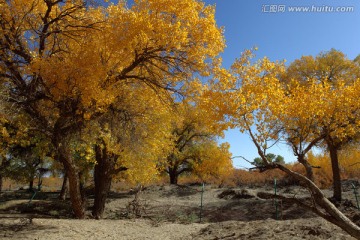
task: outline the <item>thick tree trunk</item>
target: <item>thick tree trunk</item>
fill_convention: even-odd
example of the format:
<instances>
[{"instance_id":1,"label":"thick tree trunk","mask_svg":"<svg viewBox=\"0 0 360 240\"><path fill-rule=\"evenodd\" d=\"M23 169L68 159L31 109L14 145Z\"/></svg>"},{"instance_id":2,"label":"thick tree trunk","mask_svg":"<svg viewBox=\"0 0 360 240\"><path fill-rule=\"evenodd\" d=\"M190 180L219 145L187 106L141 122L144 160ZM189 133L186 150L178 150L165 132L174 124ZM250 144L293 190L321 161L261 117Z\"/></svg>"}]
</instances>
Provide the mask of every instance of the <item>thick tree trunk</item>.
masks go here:
<instances>
[{"instance_id":1,"label":"thick tree trunk","mask_svg":"<svg viewBox=\"0 0 360 240\"><path fill-rule=\"evenodd\" d=\"M3 180L3 178L0 174L0 194L2 192Z\"/></svg>"},{"instance_id":2,"label":"thick tree trunk","mask_svg":"<svg viewBox=\"0 0 360 240\"><path fill-rule=\"evenodd\" d=\"M105 177L103 181L99 182L95 188L95 196L93 209L92 214L95 219L99 219L102 218L103 213L104 213L107 196L111 186L111 180L113 179Z\"/></svg>"},{"instance_id":3,"label":"thick tree trunk","mask_svg":"<svg viewBox=\"0 0 360 240\"><path fill-rule=\"evenodd\" d=\"M335 200L340 202L342 199L342 193L341 180L339 164L338 157L338 150L336 146L335 146L330 143L328 143L328 147L330 154L331 163L332 167L333 181L333 197Z\"/></svg>"},{"instance_id":4,"label":"thick tree trunk","mask_svg":"<svg viewBox=\"0 0 360 240\"><path fill-rule=\"evenodd\" d=\"M102 148L99 145L95 146L95 153L97 164L95 165L94 174L95 196L93 209L92 214L95 219L100 219L104 213L106 200L110 189L113 175L117 174L118 172L126 170L128 168L122 167L115 169L116 161L119 156L109 153L105 145L104 143Z\"/></svg>"},{"instance_id":5,"label":"thick tree trunk","mask_svg":"<svg viewBox=\"0 0 360 240\"><path fill-rule=\"evenodd\" d=\"M178 183L178 174L176 168L170 168L169 166L168 171L170 179L170 184L172 184L177 185Z\"/></svg>"},{"instance_id":6,"label":"thick tree trunk","mask_svg":"<svg viewBox=\"0 0 360 240\"><path fill-rule=\"evenodd\" d=\"M94 173L95 191L95 196L93 209L92 214L94 218L98 219L102 218L105 209L105 205L108 193L110 190L112 178L112 176L108 174L107 173L104 169L106 164L102 166L97 166L100 164L98 163L95 167Z\"/></svg>"},{"instance_id":7,"label":"thick tree trunk","mask_svg":"<svg viewBox=\"0 0 360 240\"><path fill-rule=\"evenodd\" d=\"M355 238L360 240L360 227L355 224L349 219L330 202L324 195L320 189L316 186L314 182L310 181L309 179L298 173L292 171L288 169L282 165L274 165L278 168L300 182L305 187L310 191L313 200L315 204L307 205L303 202L299 200L297 201L293 198L299 205L311 210L328 221L338 226Z\"/></svg>"},{"instance_id":8,"label":"thick tree trunk","mask_svg":"<svg viewBox=\"0 0 360 240\"><path fill-rule=\"evenodd\" d=\"M59 195L59 199L64 200L66 199L66 195L68 190L68 177L66 172L65 172L63 177L63 181L61 190Z\"/></svg>"}]
</instances>

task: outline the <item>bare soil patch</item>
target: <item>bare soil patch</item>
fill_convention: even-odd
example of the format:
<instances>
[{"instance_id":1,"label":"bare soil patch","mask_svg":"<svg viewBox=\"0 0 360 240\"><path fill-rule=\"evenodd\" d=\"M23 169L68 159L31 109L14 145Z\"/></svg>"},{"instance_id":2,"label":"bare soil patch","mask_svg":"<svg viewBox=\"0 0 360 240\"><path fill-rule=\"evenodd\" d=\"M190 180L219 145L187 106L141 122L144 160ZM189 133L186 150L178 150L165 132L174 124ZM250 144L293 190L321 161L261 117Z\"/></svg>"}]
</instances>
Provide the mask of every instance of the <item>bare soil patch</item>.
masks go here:
<instances>
[{"instance_id":1,"label":"bare soil patch","mask_svg":"<svg viewBox=\"0 0 360 240\"><path fill-rule=\"evenodd\" d=\"M352 239L349 235L337 227L290 202L276 202L272 199L262 199L260 192L272 193L273 187L222 189L207 186L203 195L203 206L201 214L202 218L200 223L200 210L201 186L155 186L147 187L140 195L140 218L136 218L129 210L128 205L134 198L134 191L112 192L107 202L104 219L100 220L91 219L90 213L92 209L88 209L88 220L74 220L71 211L70 202L58 200L56 193L40 193L30 202L31 193L25 191L5 192L0 195L0 239L172 239L315 239ZM358 224L360 224L360 212L355 207L356 203L351 188L345 188L344 198L348 200L337 206ZM302 198L306 201L310 198L307 191L298 187L284 187L279 189L280 194ZM90 194L88 201L91 207L93 199ZM331 195L331 191L326 189L325 194Z\"/></svg>"}]
</instances>

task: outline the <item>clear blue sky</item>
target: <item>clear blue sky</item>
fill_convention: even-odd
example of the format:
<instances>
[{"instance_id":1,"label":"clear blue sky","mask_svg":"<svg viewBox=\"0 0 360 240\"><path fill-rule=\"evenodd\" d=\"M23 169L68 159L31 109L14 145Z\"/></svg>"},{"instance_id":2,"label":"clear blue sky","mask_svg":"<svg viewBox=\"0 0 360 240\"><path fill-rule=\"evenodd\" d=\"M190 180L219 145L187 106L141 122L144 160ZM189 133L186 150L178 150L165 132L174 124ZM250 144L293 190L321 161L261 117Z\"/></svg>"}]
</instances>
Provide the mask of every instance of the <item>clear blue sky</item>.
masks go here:
<instances>
[{"instance_id":1,"label":"clear blue sky","mask_svg":"<svg viewBox=\"0 0 360 240\"><path fill-rule=\"evenodd\" d=\"M224 62L224 67L229 67L235 59L244 50L256 46L260 49L256 52L258 58L266 56L273 60L280 60L287 59L287 64L304 55L316 55L322 51L327 51L334 48L343 52L352 60L360 53L360 0L354 0L274 0L204 0L206 4L216 5L216 17L218 25L224 27L227 47L222 55ZM240 133L236 130L229 130L224 140L230 143L233 156L240 155L250 160L258 156L256 151L248 136ZM269 151L283 156L288 163L296 160L289 148L284 145L278 145ZM244 160L234 159L234 167L251 167ZM353 7L352 12L336 12L337 7ZM302 8L308 8L314 12L301 12ZM298 7L299 12L294 12L294 7ZM130 4L134 1L128 0Z\"/></svg>"},{"instance_id":2,"label":"clear blue sky","mask_svg":"<svg viewBox=\"0 0 360 240\"><path fill-rule=\"evenodd\" d=\"M352 60L360 53L360 0L325 0L321 1L295 0L205 0L209 4L216 4L216 18L219 26L224 26L227 48L223 54L224 66L229 67L235 58L244 50L257 46L259 50L256 53L259 58L266 56L273 60L281 60L286 59L288 63L304 55L316 55L322 51L327 51L334 48L343 52ZM228 141L231 145L233 156L241 155L251 160L257 156L256 150L248 136L236 130L231 130L226 133L224 141ZM295 158L289 148L284 145L279 145L268 151L284 156L287 162L294 162ZM292 7L309 7L316 12L290 12ZM251 167L243 159L234 159L234 167ZM352 12L331 12L331 8L336 11L336 7L349 7L354 7Z\"/></svg>"}]
</instances>

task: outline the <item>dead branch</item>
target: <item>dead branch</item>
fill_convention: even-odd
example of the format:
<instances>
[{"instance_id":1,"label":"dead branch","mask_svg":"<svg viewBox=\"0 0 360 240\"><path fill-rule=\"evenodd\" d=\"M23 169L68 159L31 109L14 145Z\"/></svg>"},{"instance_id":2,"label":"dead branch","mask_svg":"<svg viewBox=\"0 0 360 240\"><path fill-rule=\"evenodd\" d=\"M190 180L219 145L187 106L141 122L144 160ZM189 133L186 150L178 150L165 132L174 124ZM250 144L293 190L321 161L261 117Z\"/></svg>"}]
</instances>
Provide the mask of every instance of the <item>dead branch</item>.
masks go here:
<instances>
[{"instance_id":1,"label":"dead branch","mask_svg":"<svg viewBox=\"0 0 360 240\"><path fill-rule=\"evenodd\" d=\"M312 211L321 217L334 224L338 226L355 238L360 239L360 227L355 224L333 205L325 196L321 190L317 187L315 183L310 180L306 177L298 173L291 170L280 164L273 163L265 166L265 170L275 169L279 169L300 182L302 186L308 189L310 193L313 200L313 204L311 205L299 200L295 198L287 198L283 196L277 196L277 198L289 200L297 203L298 205L303 207Z\"/></svg>"}]
</instances>

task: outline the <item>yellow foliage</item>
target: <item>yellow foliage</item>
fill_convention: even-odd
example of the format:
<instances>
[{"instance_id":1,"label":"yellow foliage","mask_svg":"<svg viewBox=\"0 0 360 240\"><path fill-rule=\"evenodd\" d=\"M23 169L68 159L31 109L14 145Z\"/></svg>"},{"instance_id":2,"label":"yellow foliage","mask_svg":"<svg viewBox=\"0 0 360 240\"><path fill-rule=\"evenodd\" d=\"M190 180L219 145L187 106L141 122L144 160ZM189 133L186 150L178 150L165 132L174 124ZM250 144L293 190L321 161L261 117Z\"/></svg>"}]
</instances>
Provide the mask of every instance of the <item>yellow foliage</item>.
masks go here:
<instances>
[{"instance_id":1,"label":"yellow foliage","mask_svg":"<svg viewBox=\"0 0 360 240\"><path fill-rule=\"evenodd\" d=\"M355 144L351 144L342 149L339 153L339 160L341 179L354 178L358 178L360 171L360 163L359 159L360 155L359 147ZM319 166L320 168L315 170L316 182L320 184L320 186L329 187L332 183L332 170L331 161L329 155L329 153L325 151L325 152L318 154L314 154L311 152L307 155L308 161L314 166Z\"/></svg>"},{"instance_id":2,"label":"yellow foliage","mask_svg":"<svg viewBox=\"0 0 360 240\"><path fill-rule=\"evenodd\" d=\"M343 55L335 51L320 56L315 59L311 57L305 57L291 65L287 70L282 62L272 62L266 57L254 63L250 62L254 54L249 50L244 52L240 58L235 61L229 72L232 76L227 76L226 70L216 69L215 79L204 93L203 105L209 108L217 109L227 122L229 127L237 128L242 132L247 132L258 149L261 156L266 161L265 154L266 150L279 140L286 140L290 145L297 156L301 156L305 154L315 145L326 137L330 137L340 142L353 138L360 129L359 121L360 107L358 99L360 98L360 83L357 70L351 61L344 59ZM334 68L331 72L325 65L334 62Z\"/></svg>"},{"instance_id":3,"label":"yellow foliage","mask_svg":"<svg viewBox=\"0 0 360 240\"><path fill-rule=\"evenodd\" d=\"M199 147L198 152L199 150L198 158L200 158L200 161L194 162L193 170L196 175L203 181L209 181L209 179L213 178L224 181L228 177L232 174L233 168L231 157L229 150L230 145L228 143L224 143L219 146L216 142L206 142L201 146Z\"/></svg>"},{"instance_id":4,"label":"yellow foliage","mask_svg":"<svg viewBox=\"0 0 360 240\"><path fill-rule=\"evenodd\" d=\"M75 141L70 147L73 153L79 157L79 164L95 164L92 146L101 142L109 152L118 156L117 165L129 167L128 176L136 181L146 181L155 171L159 160L170 147L170 123L174 119L169 112L168 103L175 100L171 93L177 91L195 95L196 91L192 87L200 90L202 83L193 76L209 75L211 62L223 51L225 45L223 30L216 25L214 7L195 0L138 0L130 7L123 1L103 7L85 7L82 0L62 1L10 0L0 4L0 14L4 22L0 36L1 45L6 47L0 50L0 70L7 69L6 61L21 59L22 65L16 68L19 74L3 79L5 85L23 92L26 85L26 96L17 96L27 109L33 111L33 120L45 122L42 127L51 134L55 131L60 132L61 144L65 145ZM209 128L213 127L203 111L195 118L202 118ZM114 109L124 114L123 119L116 119ZM113 120L123 123L115 127L111 124ZM211 131L220 132L215 126ZM2 136L7 137L5 129ZM72 133L67 129L75 129Z\"/></svg>"},{"instance_id":5,"label":"yellow foliage","mask_svg":"<svg viewBox=\"0 0 360 240\"><path fill-rule=\"evenodd\" d=\"M81 96L82 103L86 108L96 104L95 110L102 109L112 103L118 95L118 91L128 87L122 80L140 80L152 85L173 85L184 80L195 71L207 72L207 59L216 57L224 48L224 42L222 30L216 26L213 7L194 0L174 1L176 0L148 1L138 1L129 9L122 0L117 4L112 4L105 8L81 8L78 1L67 1L61 5L54 5L51 9L48 21L58 18L63 19L48 26L51 33L46 40L45 49L38 49L29 45L27 50L32 57L30 65L26 69L27 74L35 73L41 76L55 101L61 101L67 98ZM35 47L40 39L34 26L41 26L43 17L47 9L45 2L39 1L14 1L3 5L2 12L6 12L9 18L13 17L26 19L14 27L24 34L24 41L31 38L35 41ZM77 30L75 26L92 26ZM77 9L68 15L64 15L71 9ZM89 119L88 112L83 118ZM72 36L72 31L76 31L76 35ZM174 69L182 69L174 73ZM54 34L58 32L67 34Z\"/></svg>"}]
</instances>

